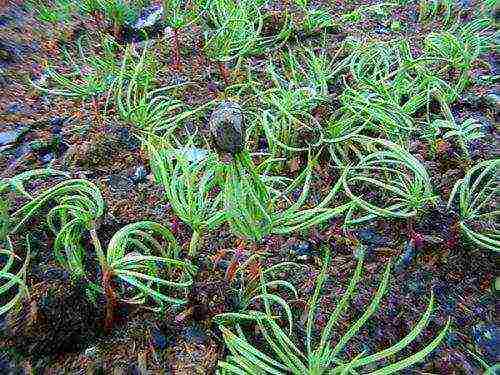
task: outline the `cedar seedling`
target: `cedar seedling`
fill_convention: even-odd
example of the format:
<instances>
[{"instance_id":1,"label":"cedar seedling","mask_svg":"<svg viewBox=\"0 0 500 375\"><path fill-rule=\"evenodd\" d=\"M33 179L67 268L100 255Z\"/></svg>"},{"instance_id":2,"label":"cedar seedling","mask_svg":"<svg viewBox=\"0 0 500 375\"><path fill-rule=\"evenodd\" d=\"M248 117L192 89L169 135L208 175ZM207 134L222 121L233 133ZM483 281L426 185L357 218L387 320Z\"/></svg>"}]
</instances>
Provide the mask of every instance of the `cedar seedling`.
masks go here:
<instances>
[{"instance_id":1,"label":"cedar seedling","mask_svg":"<svg viewBox=\"0 0 500 375\"><path fill-rule=\"evenodd\" d=\"M270 233L279 234L287 234L297 230L305 229L324 222L350 209L350 204L341 205L334 208L328 207L340 190L340 180L336 183L322 201L313 208L304 208L309 194L313 168L315 162L311 157L306 168L294 179L287 179L261 174L270 161L263 163L258 166L254 165L247 150L236 156L236 162L227 168L226 179L224 185L224 201L226 202L227 220L233 232L242 238L247 238L258 242ZM296 201L292 201L288 196L298 188L301 192ZM286 188L279 189L280 184L286 184Z\"/></svg>"},{"instance_id":2,"label":"cedar seedling","mask_svg":"<svg viewBox=\"0 0 500 375\"><path fill-rule=\"evenodd\" d=\"M56 260L78 278L86 279L93 290L104 294L106 301L106 315L105 326L108 330L113 326L115 308L118 301L136 304L146 304L152 299L160 309L165 303L174 304L183 304L188 301L181 297L172 296L173 293L185 293L192 282L193 267L188 263L178 259L179 247L169 229L157 223L146 221L129 224L116 232L104 251L98 236L98 222L104 211L104 202L98 188L91 182L81 179L66 179L34 195L28 193L25 188L25 184L33 180L49 177L67 177L64 172L47 169L23 172L10 180L10 185L29 201L11 214L11 233L17 233L34 216L47 206L51 207L46 215L48 226L55 235L53 249ZM100 282L96 283L88 273L84 261L87 250L84 239L88 234L100 267ZM128 284L129 288L119 289L114 285L118 282Z\"/></svg>"},{"instance_id":3,"label":"cedar seedling","mask_svg":"<svg viewBox=\"0 0 500 375\"><path fill-rule=\"evenodd\" d=\"M292 340L290 332L285 332L276 322L270 308L273 299L263 296L266 312L250 311L238 314L235 318L239 321L255 322L264 339L268 351L264 352L254 346L245 336L242 329L237 324L235 333L226 319L216 320L230 353L224 360L219 362L220 374L267 374L282 375L287 374L300 375L345 374L356 371L362 371L365 366L373 365L398 353L408 347L423 331L429 323L434 304L434 298L432 293L427 309L411 331L401 340L388 348L372 354L361 353L347 360L341 354L348 342L354 339L363 325L367 323L379 307L381 299L387 290L391 267L388 263L379 286L370 304L360 316L339 339L334 346L331 342L334 330L339 324L341 315L348 309L349 303L355 296L356 287L361 277L362 272L363 256L359 259L355 272L343 296L338 302L335 309L330 315L326 325L321 332L319 342L314 344L315 329L314 324L315 316L320 304L319 299L321 290L325 282L330 256L328 249L325 258L323 268L317 280L314 294L309 302L306 327L305 351ZM432 341L419 351L392 364L383 364L374 374L390 374L397 373L415 363L419 362L440 345L448 332L450 320Z\"/></svg>"},{"instance_id":4,"label":"cedar seedling","mask_svg":"<svg viewBox=\"0 0 500 375\"><path fill-rule=\"evenodd\" d=\"M497 182L497 171L500 164L500 160L494 159L484 161L471 168L466 174L464 178L457 181L453 189L448 202L448 207L451 207L455 198L458 197L458 207L460 218L460 227L463 232L473 243L482 248L497 252L500 250L500 232L497 227L497 221L500 213L495 204L495 197L498 196L499 190Z\"/></svg>"},{"instance_id":5,"label":"cedar seedling","mask_svg":"<svg viewBox=\"0 0 500 375\"><path fill-rule=\"evenodd\" d=\"M216 155L207 151L195 148L191 145L178 149L169 149L161 145L154 145L150 143L148 150L151 157L151 167L157 181L165 187L165 195L176 215L184 222L189 225L193 232L189 247L189 256L194 257L197 253L204 234L217 229L226 219L223 207L223 196L220 190L220 184L221 180L220 171L221 166Z\"/></svg>"}]
</instances>

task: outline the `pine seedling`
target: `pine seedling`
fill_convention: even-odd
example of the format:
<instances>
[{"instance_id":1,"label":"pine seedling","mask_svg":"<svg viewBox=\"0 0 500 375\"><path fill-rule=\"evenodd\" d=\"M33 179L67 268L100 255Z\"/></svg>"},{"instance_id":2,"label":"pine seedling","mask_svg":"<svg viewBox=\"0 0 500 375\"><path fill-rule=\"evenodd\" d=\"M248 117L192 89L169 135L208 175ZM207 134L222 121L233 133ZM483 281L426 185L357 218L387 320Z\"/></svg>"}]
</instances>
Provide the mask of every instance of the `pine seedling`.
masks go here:
<instances>
[{"instance_id":1,"label":"pine seedling","mask_svg":"<svg viewBox=\"0 0 500 375\"><path fill-rule=\"evenodd\" d=\"M468 170L464 178L457 181L450 195L447 207L451 207L455 199L458 198L458 210L460 217L460 227L464 234L476 245L482 248L497 252L500 250L500 233L497 227L497 222L500 211L497 209L495 199L498 196L499 190L497 182L497 172L500 162L498 159L484 161L476 165Z\"/></svg>"},{"instance_id":2,"label":"pine seedling","mask_svg":"<svg viewBox=\"0 0 500 375\"><path fill-rule=\"evenodd\" d=\"M429 323L434 304L434 298L432 293L427 309L411 331L401 340L388 348L372 354L361 353L347 360L341 353L348 343L355 338L361 328L379 308L380 302L387 289L390 273L390 263L386 268L379 286L370 304L360 316L339 339L334 346L331 342L334 330L339 325L340 317L348 308L350 300L354 298L357 285L361 277L363 258L359 259L354 275L343 296L338 302L321 333L319 342L314 343L315 329L314 323L319 304L320 291L326 280L326 273L329 262L329 251L327 251L322 271L317 280L314 294L309 302L306 326L306 334L304 346L297 345L290 336L276 322L271 313L270 306L271 299L265 300L266 312L252 311L239 314L239 321L251 321L255 322L265 341L267 352L259 350L247 339L239 325L235 333L225 321L218 322L230 354L219 364L220 373L226 375L233 374L248 375L252 374L299 375L345 374L356 371L361 371L367 366L371 366L400 352L413 342L423 331ZM397 373L415 363L419 362L440 345L448 332L450 321L446 325L432 341L419 351L391 364L381 364L378 370L373 373L390 374Z\"/></svg>"},{"instance_id":3,"label":"pine seedling","mask_svg":"<svg viewBox=\"0 0 500 375\"><path fill-rule=\"evenodd\" d=\"M216 230L226 219L223 207L223 196L220 190L221 177L220 172L221 166L215 154L194 148L192 144L179 149L171 149L149 143L148 149L151 159L151 167L157 182L163 185L166 197L176 215L184 222L189 225L193 232L188 253L190 257L196 256L204 235L210 231Z\"/></svg>"}]
</instances>

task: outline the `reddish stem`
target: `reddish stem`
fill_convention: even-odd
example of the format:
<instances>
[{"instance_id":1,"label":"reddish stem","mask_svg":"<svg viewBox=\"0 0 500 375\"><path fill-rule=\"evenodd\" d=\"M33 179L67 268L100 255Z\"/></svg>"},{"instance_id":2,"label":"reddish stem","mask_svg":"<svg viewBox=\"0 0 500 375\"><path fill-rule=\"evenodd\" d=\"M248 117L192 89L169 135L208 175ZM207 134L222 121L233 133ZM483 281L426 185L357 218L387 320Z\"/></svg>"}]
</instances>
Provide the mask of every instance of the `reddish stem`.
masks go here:
<instances>
[{"instance_id":1,"label":"reddish stem","mask_svg":"<svg viewBox=\"0 0 500 375\"><path fill-rule=\"evenodd\" d=\"M100 121L99 110L99 104L96 98L94 96L92 99L92 104L96 120L99 121Z\"/></svg>"},{"instance_id":2,"label":"reddish stem","mask_svg":"<svg viewBox=\"0 0 500 375\"><path fill-rule=\"evenodd\" d=\"M118 39L120 38L120 25L116 22L114 22L113 25L113 33L115 38Z\"/></svg>"},{"instance_id":3,"label":"reddish stem","mask_svg":"<svg viewBox=\"0 0 500 375\"><path fill-rule=\"evenodd\" d=\"M199 38L198 37L197 44L197 48L199 52L198 57L197 55L198 63L198 68L204 67L205 66L209 64L209 62L205 59L203 47L203 40Z\"/></svg>"},{"instance_id":4,"label":"reddish stem","mask_svg":"<svg viewBox=\"0 0 500 375\"><path fill-rule=\"evenodd\" d=\"M173 59L173 69L177 71L181 70L180 69L180 57L179 46L178 31L177 29L173 29L172 45Z\"/></svg>"},{"instance_id":5,"label":"reddish stem","mask_svg":"<svg viewBox=\"0 0 500 375\"><path fill-rule=\"evenodd\" d=\"M106 332L109 332L112 328L114 324L115 316L115 311L117 304L117 300L115 292L112 285L112 274L107 270L103 270L102 286L104 290L106 299L106 312L104 326Z\"/></svg>"},{"instance_id":6,"label":"reddish stem","mask_svg":"<svg viewBox=\"0 0 500 375\"><path fill-rule=\"evenodd\" d=\"M218 64L219 70L222 77L224 81L224 83L226 87L229 86L229 71L226 66L225 63L219 61Z\"/></svg>"}]
</instances>

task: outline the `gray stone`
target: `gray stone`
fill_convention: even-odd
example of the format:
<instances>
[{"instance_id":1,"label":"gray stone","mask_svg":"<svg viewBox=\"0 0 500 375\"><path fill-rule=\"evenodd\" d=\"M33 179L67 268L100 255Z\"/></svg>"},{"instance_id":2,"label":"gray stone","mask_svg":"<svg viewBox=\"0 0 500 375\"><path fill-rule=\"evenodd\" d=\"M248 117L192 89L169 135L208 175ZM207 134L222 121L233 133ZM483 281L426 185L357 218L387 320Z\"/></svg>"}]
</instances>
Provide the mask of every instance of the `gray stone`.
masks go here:
<instances>
[{"instance_id":1,"label":"gray stone","mask_svg":"<svg viewBox=\"0 0 500 375\"><path fill-rule=\"evenodd\" d=\"M0 132L0 146L4 146L8 144L12 144L12 143L16 142L21 133L15 130L12 130L8 131Z\"/></svg>"},{"instance_id":2,"label":"gray stone","mask_svg":"<svg viewBox=\"0 0 500 375\"><path fill-rule=\"evenodd\" d=\"M134 29L138 30L142 30L142 29L151 27L157 24L161 19L163 15L164 11L164 7L161 4L157 5L153 5L144 9L133 26Z\"/></svg>"},{"instance_id":3,"label":"gray stone","mask_svg":"<svg viewBox=\"0 0 500 375\"><path fill-rule=\"evenodd\" d=\"M179 154L180 154L188 161L194 163L198 163L202 161L207 158L209 153L208 150L192 147L185 147L178 149Z\"/></svg>"},{"instance_id":4,"label":"gray stone","mask_svg":"<svg viewBox=\"0 0 500 375\"><path fill-rule=\"evenodd\" d=\"M135 168L133 173L131 177L131 180L135 183L140 183L145 181L147 176L147 172L146 168L142 165L140 165Z\"/></svg>"}]
</instances>

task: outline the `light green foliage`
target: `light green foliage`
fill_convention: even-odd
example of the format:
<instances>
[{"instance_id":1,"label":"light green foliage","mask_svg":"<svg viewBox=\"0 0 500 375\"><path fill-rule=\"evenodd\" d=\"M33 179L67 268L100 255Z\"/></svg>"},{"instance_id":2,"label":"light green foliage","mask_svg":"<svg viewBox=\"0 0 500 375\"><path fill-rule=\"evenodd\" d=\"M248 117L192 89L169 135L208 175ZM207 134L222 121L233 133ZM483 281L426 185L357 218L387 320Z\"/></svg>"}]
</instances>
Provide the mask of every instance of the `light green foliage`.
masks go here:
<instances>
[{"instance_id":1,"label":"light green foliage","mask_svg":"<svg viewBox=\"0 0 500 375\"><path fill-rule=\"evenodd\" d=\"M421 133L421 138L427 141L429 145L431 154L434 158L438 150L439 140L440 142L442 132L438 121L432 121L432 122L424 124Z\"/></svg>"},{"instance_id":2,"label":"light green foliage","mask_svg":"<svg viewBox=\"0 0 500 375\"><path fill-rule=\"evenodd\" d=\"M439 15L441 16L444 24L446 25L450 23L453 14L455 3L453 0L420 0L419 7L419 18L420 22L429 22L431 19L435 19Z\"/></svg>"},{"instance_id":3,"label":"light green foliage","mask_svg":"<svg viewBox=\"0 0 500 375\"><path fill-rule=\"evenodd\" d=\"M239 320L253 320L258 326L267 347L266 351L259 350L248 341L240 328L235 334L223 317L218 323L230 353L219 365L220 374L272 374L276 375L285 374L303 375L340 374L359 373L365 366L375 365L382 360L391 358L407 347L421 334L428 324L434 305L434 299L432 294L426 311L408 334L398 342L388 348L372 354L360 353L353 358L345 359L341 353L348 343L355 338L361 328L379 308L380 302L387 289L390 273L390 263L386 268L379 286L370 304L363 313L348 329L333 346L331 342L334 330L339 324L341 316L348 309L350 300L354 298L357 285L361 277L363 259L359 259L354 275L343 296L338 302L335 309L330 315L326 325L321 332L319 342L314 343L315 333L315 318L319 305L319 295L326 278L326 273L329 262L329 253L327 253L323 268L316 283L315 291L309 303L306 327L305 352L295 344L290 334L283 331L272 316L269 301L265 301L266 313L251 311L239 315ZM396 373L422 360L441 343L448 331L449 321L438 335L421 350L391 364L383 365L377 370L369 373L382 375Z\"/></svg>"},{"instance_id":4,"label":"light green foliage","mask_svg":"<svg viewBox=\"0 0 500 375\"><path fill-rule=\"evenodd\" d=\"M178 259L180 249L174 237L168 228L160 224L149 221L142 221L127 225L115 233L108 245L106 253L106 263L111 270L113 276L133 287L135 292L133 295L125 295L121 298L126 302L134 304L144 304L150 299L154 300L160 307L165 303L179 305L187 303L186 295L193 282L192 275L196 269L189 263ZM176 297L179 292L181 296Z\"/></svg>"},{"instance_id":5,"label":"light green foliage","mask_svg":"<svg viewBox=\"0 0 500 375\"><path fill-rule=\"evenodd\" d=\"M151 167L157 181L164 186L166 197L176 215L191 227L193 234L189 252L191 256L196 255L200 239L206 232L215 230L225 221L225 213L222 200L223 196L220 190L221 174L221 167L215 154L194 148L192 144L180 149L168 149L161 146L149 144L149 152L151 159Z\"/></svg>"},{"instance_id":6,"label":"light green foliage","mask_svg":"<svg viewBox=\"0 0 500 375\"><path fill-rule=\"evenodd\" d=\"M134 292L133 296L124 295L120 296L122 300L135 303L145 303L152 298L157 304L170 303L183 303L187 301L169 295L176 290L185 293L192 280L191 276L193 269L190 264L177 259L179 255L179 247L169 229L157 223L146 221L130 224L115 233L106 250L103 250L97 235L98 222L104 211L104 201L98 188L91 182L81 179L66 179L46 189L39 191L34 195L29 194L25 188L26 183L49 177L67 177L64 172L47 169L42 169L22 173L12 178L9 183L13 190L29 200L10 215L11 225L10 233L17 233L35 215L39 215L45 207L50 207L46 216L48 226L56 235L53 249L56 259L76 277L85 277L96 291L106 292L99 284L93 282L93 275L89 275L85 265L84 259L87 248L84 244L84 237L89 234L104 277L119 279L129 284ZM167 279L175 274L178 279L171 281Z\"/></svg>"},{"instance_id":7,"label":"light green foliage","mask_svg":"<svg viewBox=\"0 0 500 375\"><path fill-rule=\"evenodd\" d=\"M500 164L500 160L494 159L481 162L468 170L464 178L457 181L450 196L447 207L451 207L455 198L458 197L458 209L460 217L460 227L466 236L476 245L482 248L498 252L500 248L500 234L497 227L497 222L500 212L497 208L495 200L499 193L499 189L497 183L497 171Z\"/></svg>"},{"instance_id":8,"label":"light green foliage","mask_svg":"<svg viewBox=\"0 0 500 375\"><path fill-rule=\"evenodd\" d=\"M306 208L312 176L314 161L310 160L308 165L299 176L293 180L260 175L266 165L264 163L258 167L253 164L248 154L244 152L238 156L237 162L228 168L227 177L224 187L224 200L227 206L227 220L232 230L239 236L257 241L261 240L270 233L285 234L310 227L326 221L345 212L350 207L350 203L333 208L329 206L339 191L340 183L335 184L325 198L313 208ZM295 202L290 200L289 195L295 190L301 188L301 194ZM281 191L278 187L282 183L286 183L287 187Z\"/></svg>"},{"instance_id":9,"label":"light green foliage","mask_svg":"<svg viewBox=\"0 0 500 375\"><path fill-rule=\"evenodd\" d=\"M183 102L175 98L171 91L185 84L178 84L170 86L157 87L156 78L158 71L157 60L147 43L140 55L131 47L126 49L119 69L108 90L107 107L112 101L121 120L133 125L136 129L148 132L162 132L170 134L175 130L179 123L212 105L213 100L192 110L186 108Z\"/></svg>"},{"instance_id":10,"label":"light green foliage","mask_svg":"<svg viewBox=\"0 0 500 375\"><path fill-rule=\"evenodd\" d=\"M13 225L11 232L16 233L22 229L35 215L39 215L44 208L51 205L47 217L47 223L56 236L53 249L55 256L59 263L65 267L78 277L84 276L84 249L82 241L84 233L94 226L95 221L104 213L104 204L101 194L95 185L85 180L79 179L66 179L34 195L28 194L24 187L27 183L50 177L67 177L66 173L54 170L42 169L23 173L12 178L10 184L16 191L28 199L28 202L12 213L11 218Z\"/></svg>"},{"instance_id":11,"label":"light green foliage","mask_svg":"<svg viewBox=\"0 0 500 375\"><path fill-rule=\"evenodd\" d=\"M434 92L439 92L447 102L453 101L459 96L458 85L452 85L446 81L440 78L440 71L433 66L447 60L432 56L427 56L415 57L410 48L408 41L402 40L397 47L393 47L394 55L394 59L397 63L396 69L392 69L388 75L382 80L378 82L370 81L370 88L387 100L397 103L403 112L408 115L414 115L423 108L428 107L434 96Z\"/></svg>"},{"instance_id":12,"label":"light green foliage","mask_svg":"<svg viewBox=\"0 0 500 375\"><path fill-rule=\"evenodd\" d=\"M68 74L62 74L58 72L53 68L47 68L46 73L50 81L58 87L55 89L49 89L34 83L32 83L34 87L41 91L54 95L60 95L68 98L81 99L88 99L104 92L105 90L105 86L96 72L82 72L81 70L77 69Z\"/></svg>"},{"instance_id":13,"label":"light green foliage","mask_svg":"<svg viewBox=\"0 0 500 375\"><path fill-rule=\"evenodd\" d=\"M101 4L100 0L82 0L78 2L79 6L79 11L84 14L92 14L97 12L101 10Z\"/></svg>"},{"instance_id":14,"label":"light green foliage","mask_svg":"<svg viewBox=\"0 0 500 375\"><path fill-rule=\"evenodd\" d=\"M236 276L239 276L239 282L237 308L237 312L228 312L217 315L216 319L218 324L237 323L240 330L239 323L247 320L247 314L253 304L260 301L271 306L274 305L281 308L286 313L290 334L292 333L293 323L293 319L292 312L287 302L280 296L279 292L291 294L298 299L298 294L296 288L289 282L279 278L277 275L283 271L301 267L299 264L291 262L282 262L267 268L261 270L260 275L254 279L250 279L244 276L245 272L251 263L259 260L260 256L257 254L252 254L249 259L239 266L236 272Z\"/></svg>"},{"instance_id":15,"label":"light green foliage","mask_svg":"<svg viewBox=\"0 0 500 375\"><path fill-rule=\"evenodd\" d=\"M403 107L401 107L397 97L394 97L395 92L391 90L391 86L380 84L367 84L360 87L358 89L346 88L340 98L342 105L338 121L340 125L335 122L330 126L334 134L336 130L339 126L353 129L356 126L362 126L373 132L374 131L387 137L392 140L398 141L402 139L406 139L414 127L412 118L406 113Z\"/></svg>"},{"instance_id":16,"label":"light green foliage","mask_svg":"<svg viewBox=\"0 0 500 375\"><path fill-rule=\"evenodd\" d=\"M2 261L2 266L0 269L0 297L4 298L3 295L12 296L4 304L0 305L0 316L19 306L20 302L30 294L26 283L26 273L30 258L29 241L27 241L28 245L26 254L26 258L21 267L17 270L17 264L20 258L13 252L12 244L8 238L5 242L0 243L0 258ZM5 244L7 248L3 248Z\"/></svg>"},{"instance_id":17,"label":"light green foliage","mask_svg":"<svg viewBox=\"0 0 500 375\"><path fill-rule=\"evenodd\" d=\"M84 45L80 39L77 43L79 54L79 61L75 61L68 52L64 52L65 61L69 71L68 73L60 73L53 67L48 67L46 70L47 79L54 88L48 88L38 84L32 83L34 87L43 92L53 95L57 95L69 98L86 100L97 96L104 93L110 86L120 70L120 61L117 55L119 46L111 37L102 35L98 38L102 49L100 57L93 53L89 53L85 54L84 49L90 48L95 41L88 39Z\"/></svg>"},{"instance_id":18,"label":"light green foliage","mask_svg":"<svg viewBox=\"0 0 500 375\"><path fill-rule=\"evenodd\" d=\"M491 21L488 19L476 19L465 24L460 24L447 31L428 34L424 42L424 46L425 58L429 59L429 63L426 68L428 72L427 75L435 81L442 81L444 76L448 73L450 69L457 69L460 74L454 86L454 92L444 89L440 90L446 94L447 102L451 102L457 99L458 95L462 92L469 83L470 71L474 62L478 59L480 55L492 48L494 35L491 31ZM441 83L440 86L446 86L446 83Z\"/></svg>"},{"instance_id":19,"label":"light green foliage","mask_svg":"<svg viewBox=\"0 0 500 375\"><path fill-rule=\"evenodd\" d=\"M9 201L3 198L0 202L0 244L4 244L4 241L6 241L9 234L10 219L9 214ZM0 193L1 193L8 188L8 184L0 179Z\"/></svg>"},{"instance_id":20,"label":"light green foliage","mask_svg":"<svg viewBox=\"0 0 500 375\"><path fill-rule=\"evenodd\" d=\"M267 72L273 86L265 90L255 85L254 89L257 96L265 107L258 120L267 139L271 151L274 156L278 156L282 154L288 155L293 152L307 151L308 146L300 145L298 141L302 138L302 132L312 134L312 145L319 145L323 137L323 130L316 119L311 115L311 111L322 103L327 103L329 98L328 87L337 77L339 73L345 66L344 61L337 62L325 54L324 50L318 53L310 49L304 49L302 53L298 55L293 54L289 51L282 56L281 63L283 69L279 70L273 61L269 62Z\"/></svg>"},{"instance_id":21,"label":"light green foliage","mask_svg":"<svg viewBox=\"0 0 500 375\"><path fill-rule=\"evenodd\" d=\"M86 2L91 5L86 9L95 9L97 4L98 11L102 12L107 20L111 20L116 28L124 25L133 23L137 17L139 9L146 4L146 2L134 0L135 1L119 0L95 0L93 5L91 0Z\"/></svg>"},{"instance_id":22,"label":"light green foliage","mask_svg":"<svg viewBox=\"0 0 500 375\"><path fill-rule=\"evenodd\" d=\"M25 6L29 9L34 11L38 19L45 22L52 23L56 23L69 20L69 19L74 8L73 2L69 0L54 0L47 3L34 1L35 0L30 0L25 2Z\"/></svg>"},{"instance_id":23,"label":"light green foliage","mask_svg":"<svg viewBox=\"0 0 500 375\"><path fill-rule=\"evenodd\" d=\"M427 56L440 58L449 62L452 67L462 70L466 70L470 69L471 65L479 56L490 48L493 42L493 37L489 31L491 21L487 19L475 20L463 25L457 26L450 30L438 33L431 33L425 38L424 46Z\"/></svg>"},{"instance_id":24,"label":"light green foliage","mask_svg":"<svg viewBox=\"0 0 500 375\"><path fill-rule=\"evenodd\" d=\"M346 224L359 223L379 217L409 218L414 216L429 203L435 200L429 175L420 161L399 146L386 140L371 139L363 136L357 136L353 138L357 142L351 145L356 156L354 164L344 160L346 166L341 177L342 184L344 191L357 207L368 213L362 217L350 218L356 208L352 209L346 217ZM369 190L369 196L365 197L357 192L361 186ZM385 207L380 207L375 201L387 202ZM346 154L339 153L338 160L346 159Z\"/></svg>"},{"instance_id":25,"label":"light green foliage","mask_svg":"<svg viewBox=\"0 0 500 375\"><path fill-rule=\"evenodd\" d=\"M363 43L354 39L350 39L345 42L345 48L350 51L349 66L351 75L358 81L366 81L374 83L387 77L395 63L399 60L397 44L386 42L367 42Z\"/></svg>"},{"instance_id":26,"label":"light green foliage","mask_svg":"<svg viewBox=\"0 0 500 375\"><path fill-rule=\"evenodd\" d=\"M328 86L338 79L341 71L345 69L348 62L343 60L337 61L337 56L329 56L324 49L314 50L311 48L304 48L299 55L299 60L290 52L288 54L288 61L289 73L295 82L310 86L317 92L318 102L327 101L329 97L329 93Z\"/></svg>"},{"instance_id":27,"label":"light green foliage","mask_svg":"<svg viewBox=\"0 0 500 375\"><path fill-rule=\"evenodd\" d=\"M313 34L335 25L332 15L325 9L319 8L317 9L307 9L304 15L304 18L302 24L303 31L307 34Z\"/></svg>"},{"instance_id":28,"label":"light green foliage","mask_svg":"<svg viewBox=\"0 0 500 375\"><path fill-rule=\"evenodd\" d=\"M477 121L473 119L466 119L459 123L456 122L445 97L441 92L437 92L433 95L439 102L445 119L437 119L429 123L427 128L423 136L431 141L431 149L435 149L439 135L443 139L454 139L460 147L465 156L470 159L469 145L473 141L485 136L481 131L481 124Z\"/></svg>"},{"instance_id":29,"label":"light green foliage","mask_svg":"<svg viewBox=\"0 0 500 375\"><path fill-rule=\"evenodd\" d=\"M237 58L239 62L243 57L249 56L262 50L262 38L260 34L263 26L263 17L260 10L258 2L251 0L244 0L237 2L233 0L213 0L208 3L207 17L214 26L213 30L206 34L205 53L211 58L216 61L225 62Z\"/></svg>"},{"instance_id":30,"label":"light green foliage","mask_svg":"<svg viewBox=\"0 0 500 375\"><path fill-rule=\"evenodd\" d=\"M335 25L334 24L333 18L329 12L329 11L323 8L312 8L309 4L309 0L295 0L294 2L300 7L303 13L303 18L302 22L301 27L306 34L311 34L319 32L324 29Z\"/></svg>"},{"instance_id":31,"label":"light green foliage","mask_svg":"<svg viewBox=\"0 0 500 375\"><path fill-rule=\"evenodd\" d=\"M39 20L47 22L54 23L69 20L72 15L79 10L83 14L102 13L106 19L110 20L116 27L132 23L136 18L140 9L148 3L144 0L136 0L132 1L124 0L84 0L77 2L69 0L52 0L48 2L37 2L33 0L29 0L26 5L30 9L34 10Z\"/></svg>"},{"instance_id":32,"label":"light green foliage","mask_svg":"<svg viewBox=\"0 0 500 375\"><path fill-rule=\"evenodd\" d=\"M169 26L175 29L181 29L186 27L201 15L196 12L201 12L203 8L199 7L197 9L191 9L187 7L187 3L183 0L164 0L165 18Z\"/></svg>"},{"instance_id":33,"label":"light green foliage","mask_svg":"<svg viewBox=\"0 0 500 375\"><path fill-rule=\"evenodd\" d=\"M167 87L155 88L154 80L156 73L155 58L148 50L148 46L145 46L138 60L133 56L133 52L131 48L127 49L123 58L120 71L109 92L113 95L114 101L118 114L122 120L132 124L139 129L146 130L157 130L167 128L173 125L173 120L176 110L183 107L182 102L172 97L168 92L171 87Z\"/></svg>"},{"instance_id":34,"label":"light green foliage","mask_svg":"<svg viewBox=\"0 0 500 375\"><path fill-rule=\"evenodd\" d=\"M484 137L484 134L480 131L481 127L480 123L473 119L467 119L459 123L454 121L444 120L434 120L434 127L440 128L444 131L443 135L443 139L455 139L460 146L465 155L469 158L469 144L474 140Z\"/></svg>"},{"instance_id":35,"label":"light green foliage","mask_svg":"<svg viewBox=\"0 0 500 375\"><path fill-rule=\"evenodd\" d=\"M18 268L18 264L21 259L15 254L13 245L10 236L10 232L11 220L9 212L9 203L5 198L0 200L0 262L2 266L0 269L0 297L4 299L3 295L11 296L0 308L0 316L17 307L24 298L26 298L29 292L26 283L26 272L30 259L30 255L29 238L27 241L27 250L23 264ZM0 181L0 195L5 193L9 190L9 185L7 181Z\"/></svg>"}]
</instances>

